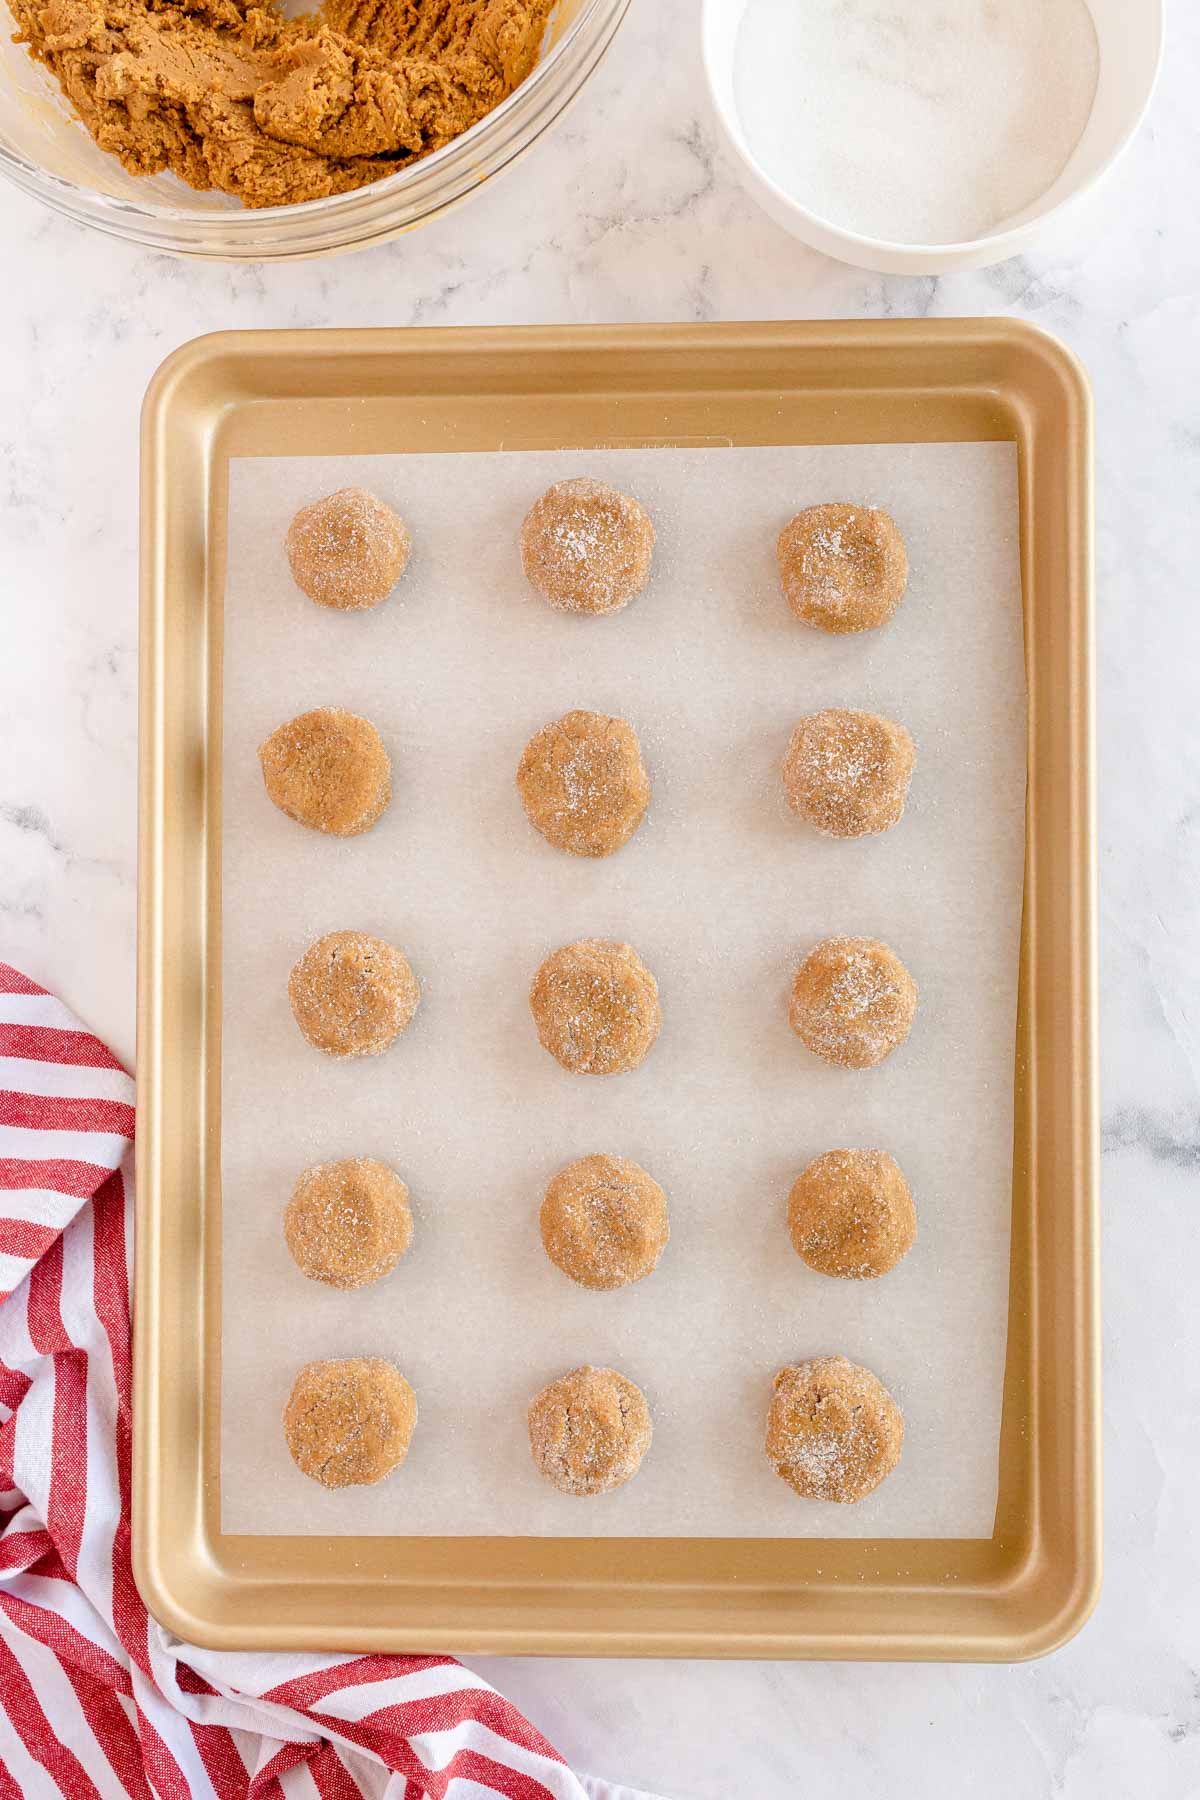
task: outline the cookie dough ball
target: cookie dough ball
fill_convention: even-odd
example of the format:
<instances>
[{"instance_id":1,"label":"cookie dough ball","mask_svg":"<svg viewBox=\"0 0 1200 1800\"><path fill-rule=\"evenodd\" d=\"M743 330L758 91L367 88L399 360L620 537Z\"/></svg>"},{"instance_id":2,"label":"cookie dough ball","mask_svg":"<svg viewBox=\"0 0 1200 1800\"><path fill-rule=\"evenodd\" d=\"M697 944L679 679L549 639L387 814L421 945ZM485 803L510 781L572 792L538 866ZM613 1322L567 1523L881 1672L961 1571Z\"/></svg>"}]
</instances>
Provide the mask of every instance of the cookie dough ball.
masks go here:
<instances>
[{"instance_id":1,"label":"cookie dough ball","mask_svg":"<svg viewBox=\"0 0 1200 1800\"><path fill-rule=\"evenodd\" d=\"M652 1424L645 1396L634 1383L615 1370L585 1366L574 1369L542 1390L529 1405L528 1425L532 1456L539 1473L565 1494L590 1495L611 1491L634 1477L651 1442Z\"/></svg>"},{"instance_id":2,"label":"cookie dough ball","mask_svg":"<svg viewBox=\"0 0 1200 1800\"><path fill-rule=\"evenodd\" d=\"M610 855L625 844L640 824L650 798L650 782L642 762L637 734L626 720L576 709L540 729L527 744L518 768L517 785L528 820L552 846L578 856L599 857Z\"/></svg>"},{"instance_id":3,"label":"cookie dough ball","mask_svg":"<svg viewBox=\"0 0 1200 1800\"><path fill-rule=\"evenodd\" d=\"M618 611L646 587L656 534L649 516L639 502L604 482L588 478L573 478L554 484L532 505L519 534L524 573L534 589L559 610L596 615Z\"/></svg>"},{"instance_id":4,"label":"cookie dough ball","mask_svg":"<svg viewBox=\"0 0 1200 1800\"><path fill-rule=\"evenodd\" d=\"M792 809L818 830L839 838L853 838L890 829L903 814L915 759L915 744L904 726L869 712L844 709L827 709L802 718L794 729L782 768L783 790Z\"/></svg>"},{"instance_id":5,"label":"cookie dough ball","mask_svg":"<svg viewBox=\"0 0 1200 1800\"><path fill-rule=\"evenodd\" d=\"M903 1417L891 1395L873 1373L841 1356L828 1356L781 1368L775 1376L766 1432L765 1453L776 1473L804 1498L845 1503L858 1502L878 1487L899 1462L903 1438Z\"/></svg>"},{"instance_id":6,"label":"cookie dough ball","mask_svg":"<svg viewBox=\"0 0 1200 1800\"><path fill-rule=\"evenodd\" d=\"M777 552L782 588L797 619L828 632L842 634L864 631L884 624L894 613L906 589L908 566L903 538L890 515L879 509L831 502L806 509L794 517L779 534Z\"/></svg>"},{"instance_id":7,"label":"cookie dough ball","mask_svg":"<svg viewBox=\"0 0 1200 1800\"><path fill-rule=\"evenodd\" d=\"M659 1185L637 1163L602 1153L579 1158L560 1170L547 1187L540 1214L541 1236L547 1255L561 1271L587 1289L609 1291L637 1281L652 1273L670 1237L667 1201Z\"/></svg>"},{"instance_id":8,"label":"cookie dough ball","mask_svg":"<svg viewBox=\"0 0 1200 1800\"><path fill-rule=\"evenodd\" d=\"M286 537L286 553L296 585L315 603L338 610L360 610L374 607L390 593L408 564L412 541L404 521L386 504L362 488L348 486L301 509L293 518Z\"/></svg>"},{"instance_id":9,"label":"cookie dough ball","mask_svg":"<svg viewBox=\"0 0 1200 1800\"><path fill-rule=\"evenodd\" d=\"M911 1248L916 1238L916 1216L912 1193L896 1161L884 1151L844 1149L829 1151L812 1160L793 1185L788 1201L788 1227L796 1253L814 1270L824 1275L852 1279L877 1278L892 1269Z\"/></svg>"},{"instance_id":10,"label":"cookie dough ball","mask_svg":"<svg viewBox=\"0 0 1200 1800\"><path fill-rule=\"evenodd\" d=\"M865 1069L879 1064L908 1037L915 1014L919 989L902 962L886 944L872 938L836 936L821 941L802 962L794 979L789 1015L791 1027L810 1051L829 1062L846 1068Z\"/></svg>"},{"instance_id":11,"label":"cookie dough ball","mask_svg":"<svg viewBox=\"0 0 1200 1800\"><path fill-rule=\"evenodd\" d=\"M662 1024L656 980L631 946L614 940L584 939L554 951L541 965L531 985L530 1006L541 1045L569 1072L596 1075L616 1074L638 1067L654 1044Z\"/></svg>"},{"instance_id":12,"label":"cookie dough ball","mask_svg":"<svg viewBox=\"0 0 1200 1800\"><path fill-rule=\"evenodd\" d=\"M377 822L391 799L390 760L376 728L368 720L341 708L321 708L302 714L275 729L258 750L267 794L274 804L290 818L313 829L341 837L351 837L366 831Z\"/></svg>"},{"instance_id":13,"label":"cookie dough ball","mask_svg":"<svg viewBox=\"0 0 1200 1800\"><path fill-rule=\"evenodd\" d=\"M402 951L376 937L358 931L336 931L314 942L293 967L287 988L293 1012L304 1038L314 1047L338 1058L380 1054L387 1049L412 1020L420 998L418 983Z\"/></svg>"},{"instance_id":14,"label":"cookie dough ball","mask_svg":"<svg viewBox=\"0 0 1200 1800\"><path fill-rule=\"evenodd\" d=\"M311 1362L300 1370L283 1414L284 1434L294 1461L303 1473L330 1489L378 1483L406 1458L417 1417L416 1397L406 1378L391 1364L375 1357Z\"/></svg>"},{"instance_id":15,"label":"cookie dough ball","mask_svg":"<svg viewBox=\"0 0 1200 1800\"><path fill-rule=\"evenodd\" d=\"M284 1216L285 1243L298 1266L307 1277L346 1291L365 1286L389 1274L411 1244L413 1225L407 1186L391 1169L379 1161L361 1157L336 1161L309 1168L298 1178Z\"/></svg>"}]
</instances>

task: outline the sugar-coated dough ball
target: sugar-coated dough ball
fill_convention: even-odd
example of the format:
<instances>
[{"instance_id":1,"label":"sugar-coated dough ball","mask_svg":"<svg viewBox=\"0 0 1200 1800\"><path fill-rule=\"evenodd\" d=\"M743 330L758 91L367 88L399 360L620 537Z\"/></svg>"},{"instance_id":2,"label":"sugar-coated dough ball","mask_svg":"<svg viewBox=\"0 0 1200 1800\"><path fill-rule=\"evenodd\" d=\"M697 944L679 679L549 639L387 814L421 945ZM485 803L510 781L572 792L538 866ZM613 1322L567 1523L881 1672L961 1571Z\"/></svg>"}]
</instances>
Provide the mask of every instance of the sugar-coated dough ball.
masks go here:
<instances>
[{"instance_id":1,"label":"sugar-coated dough ball","mask_svg":"<svg viewBox=\"0 0 1200 1800\"><path fill-rule=\"evenodd\" d=\"M630 945L613 940L583 939L554 951L541 965L531 985L530 1005L540 1043L564 1068L573 1073L600 1075L614 1074L637 1068L653 1045L662 1026L656 979Z\"/></svg>"},{"instance_id":2,"label":"sugar-coated dough ball","mask_svg":"<svg viewBox=\"0 0 1200 1800\"><path fill-rule=\"evenodd\" d=\"M412 543L406 523L386 504L362 488L347 487L302 508L293 518L286 537L286 552L296 585L315 603L338 610L359 610L374 607L390 593L407 566Z\"/></svg>"},{"instance_id":3,"label":"sugar-coated dough ball","mask_svg":"<svg viewBox=\"0 0 1200 1800\"><path fill-rule=\"evenodd\" d=\"M407 1186L386 1164L361 1156L310 1167L298 1178L284 1216L284 1235L289 1250L301 1271L310 1278L347 1291L365 1286L389 1274L411 1244L413 1225Z\"/></svg>"},{"instance_id":4,"label":"sugar-coated dough ball","mask_svg":"<svg viewBox=\"0 0 1200 1800\"><path fill-rule=\"evenodd\" d=\"M791 1027L810 1051L832 1064L862 1070L879 1064L910 1035L919 993L915 982L896 954L878 939L836 936L821 941L801 963L794 980L789 1015Z\"/></svg>"},{"instance_id":5,"label":"sugar-coated dough ball","mask_svg":"<svg viewBox=\"0 0 1200 1800\"><path fill-rule=\"evenodd\" d=\"M637 829L650 799L650 786L636 734L628 721L585 710L574 710L537 731L526 746L518 768L517 783L524 809L532 825L555 847L579 856L605 857L623 846Z\"/></svg>"},{"instance_id":6,"label":"sugar-coated dough ball","mask_svg":"<svg viewBox=\"0 0 1200 1800\"><path fill-rule=\"evenodd\" d=\"M915 747L906 727L873 713L846 709L827 709L802 718L795 727L782 768L783 787L791 808L820 831L841 838L854 838L887 830L898 822L903 813L915 759Z\"/></svg>"},{"instance_id":7,"label":"sugar-coated dough ball","mask_svg":"<svg viewBox=\"0 0 1200 1800\"><path fill-rule=\"evenodd\" d=\"M303 1473L330 1489L380 1482L405 1460L417 1418L416 1398L406 1378L390 1363L378 1358L357 1358L312 1362L299 1370L283 1415L285 1437L294 1461Z\"/></svg>"},{"instance_id":8,"label":"sugar-coated dough ball","mask_svg":"<svg viewBox=\"0 0 1200 1800\"><path fill-rule=\"evenodd\" d=\"M273 803L291 819L317 830L342 837L357 836L375 824L391 800L390 759L376 728L368 720L341 708L324 707L307 712L277 727L258 749L266 791Z\"/></svg>"},{"instance_id":9,"label":"sugar-coated dough ball","mask_svg":"<svg viewBox=\"0 0 1200 1800\"><path fill-rule=\"evenodd\" d=\"M873 1491L899 1463L903 1439L903 1419L894 1399L873 1373L839 1355L818 1358L779 1369L775 1377L765 1442L766 1455L777 1474L805 1499L855 1503Z\"/></svg>"},{"instance_id":10,"label":"sugar-coated dough ball","mask_svg":"<svg viewBox=\"0 0 1200 1800\"><path fill-rule=\"evenodd\" d=\"M586 1288L603 1291L615 1289L642 1279L653 1271L669 1238L668 1207L662 1188L636 1162L604 1154L592 1154L575 1160L558 1172L548 1185L540 1212L541 1237L548 1257L561 1271Z\"/></svg>"},{"instance_id":11,"label":"sugar-coated dough ball","mask_svg":"<svg viewBox=\"0 0 1200 1800\"><path fill-rule=\"evenodd\" d=\"M882 625L894 614L907 585L908 564L904 541L892 517L880 509L829 502L803 510L785 526L778 537L777 552L782 587L796 617L830 633L854 633Z\"/></svg>"},{"instance_id":12,"label":"sugar-coated dough ball","mask_svg":"<svg viewBox=\"0 0 1200 1800\"><path fill-rule=\"evenodd\" d=\"M531 1451L538 1472L564 1493L583 1496L609 1492L631 1479L636 1473L653 1437L651 1419L645 1396L634 1383L615 1370L582 1366L571 1371L542 1390L530 1404L528 1420Z\"/></svg>"},{"instance_id":13,"label":"sugar-coated dough ball","mask_svg":"<svg viewBox=\"0 0 1200 1800\"><path fill-rule=\"evenodd\" d=\"M408 961L400 950L376 937L358 931L336 931L314 942L293 967L288 984L290 1004L302 1034L314 1047L336 1057L375 1055L386 1050L411 1021L419 1001L419 987Z\"/></svg>"},{"instance_id":14,"label":"sugar-coated dough ball","mask_svg":"<svg viewBox=\"0 0 1200 1800\"><path fill-rule=\"evenodd\" d=\"M650 518L639 502L602 481L581 477L555 483L536 501L523 522L520 535L521 556L526 577L537 592L559 610L596 615L620 610L647 585L656 533Z\"/></svg>"},{"instance_id":15,"label":"sugar-coated dough ball","mask_svg":"<svg viewBox=\"0 0 1200 1800\"><path fill-rule=\"evenodd\" d=\"M788 1204L788 1227L795 1250L810 1267L824 1275L852 1279L876 1278L889 1272L911 1248L916 1238L916 1214L911 1190L898 1164L888 1153L875 1150L843 1149L828 1151L811 1161L792 1186Z\"/></svg>"}]
</instances>

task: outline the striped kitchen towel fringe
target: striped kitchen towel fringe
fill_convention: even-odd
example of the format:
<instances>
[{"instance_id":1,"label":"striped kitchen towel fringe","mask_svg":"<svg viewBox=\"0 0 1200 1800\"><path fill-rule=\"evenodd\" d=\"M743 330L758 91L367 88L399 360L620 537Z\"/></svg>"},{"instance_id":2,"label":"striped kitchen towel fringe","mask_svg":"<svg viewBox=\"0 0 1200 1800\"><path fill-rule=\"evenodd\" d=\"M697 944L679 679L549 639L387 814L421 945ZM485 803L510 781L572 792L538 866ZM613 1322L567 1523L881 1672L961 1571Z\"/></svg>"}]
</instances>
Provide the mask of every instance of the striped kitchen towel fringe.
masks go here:
<instances>
[{"instance_id":1,"label":"striped kitchen towel fringe","mask_svg":"<svg viewBox=\"0 0 1200 1800\"><path fill-rule=\"evenodd\" d=\"M548 1742L484 1680L448 1657L233 1654L200 1651L167 1636L148 1615L133 1580L130 1553L131 1384L129 1282L132 1235L133 1081L114 1057L53 995L0 962L0 1800L61 1795L70 1800L317 1800L580 1800L606 1792L602 1784L581 1785Z\"/></svg>"}]
</instances>

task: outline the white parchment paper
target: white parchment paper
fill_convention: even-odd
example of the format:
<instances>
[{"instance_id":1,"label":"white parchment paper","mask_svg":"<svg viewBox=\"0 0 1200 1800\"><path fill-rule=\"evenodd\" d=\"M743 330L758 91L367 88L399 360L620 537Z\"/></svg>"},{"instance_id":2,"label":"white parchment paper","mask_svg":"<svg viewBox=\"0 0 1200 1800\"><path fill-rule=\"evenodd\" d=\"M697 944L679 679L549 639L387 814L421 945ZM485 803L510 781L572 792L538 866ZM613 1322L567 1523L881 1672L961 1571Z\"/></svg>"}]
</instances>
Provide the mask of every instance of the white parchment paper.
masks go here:
<instances>
[{"instance_id":1,"label":"white parchment paper","mask_svg":"<svg viewBox=\"0 0 1200 1800\"><path fill-rule=\"evenodd\" d=\"M995 1507L1007 1301L1014 1039L1024 832L1025 714L1014 448L996 443L235 460L232 464L224 671L222 1523L237 1533L989 1536ZM769 1470L761 1446L771 1375L784 1361L838 1351L875 1369L903 1407L907 1435L900 1469L857 1508L802 1502ZM513 783L521 748L535 728L576 705L624 715L636 725L653 782L652 808L634 841L610 860L558 854L527 825ZM659 530L652 585L621 614L594 621L552 612L525 587L515 544L523 512L552 478L593 471L643 498ZM295 1370L308 1359L357 1354L394 1357L416 1388L421 1418L406 1465L378 1488L327 1493L295 1471L278 1422ZM860 637L829 638L794 622L778 589L773 540L800 506L841 497L888 506L903 528L912 561L909 593L889 627ZM546 952L584 934L631 941L659 979L665 1027L642 1069L614 1079L570 1077L538 1045L527 1007L528 982ZM830 842L799 823L782 802L777 769L798 715L842 703L904 720L919 746L909 809L899 827L875 840ZM547 1262L536 1220L545 1181L567 1160L596 1149L635 1158L663 1184L671 1204L672 1240L654 1277L615 1295L579 1290ZM792 1252L783 1219L789 1184L813 1154L841 1145L889 1148L909 1176L919 1211L917 1247L881 1282L837 1282L810 1272ZM280 1217L296 1175L310 1163L356 1153L388 1160L411 1186L416 1240L395 1274L373 1288L345 1295L304 1280L284 1249ZM831 932L877 934L896 948L921 986L910 1042L874 1072L832 1070L807 1053L786 1024L790 975L808 947ZM262 790L256 747L281 720L321 703L350 707L376 722L394 759L394 805L371 834L345 843L305 830L276 812ZM287 972L313 937L353 926L402 945L424 988L415 1024L385 1057L338 1064L305 1045L287 1007ZM557 1494L532 1469L524 1422L530 1395L582 1361L618 1366L647 1392L655 1443L634 1482L588 1501ZM298 505L355 482L393 503L410 523L416 548L400 589L373 614L339 615L314 607L291 585L282 540Z\"/></svg>"}]
</instances>

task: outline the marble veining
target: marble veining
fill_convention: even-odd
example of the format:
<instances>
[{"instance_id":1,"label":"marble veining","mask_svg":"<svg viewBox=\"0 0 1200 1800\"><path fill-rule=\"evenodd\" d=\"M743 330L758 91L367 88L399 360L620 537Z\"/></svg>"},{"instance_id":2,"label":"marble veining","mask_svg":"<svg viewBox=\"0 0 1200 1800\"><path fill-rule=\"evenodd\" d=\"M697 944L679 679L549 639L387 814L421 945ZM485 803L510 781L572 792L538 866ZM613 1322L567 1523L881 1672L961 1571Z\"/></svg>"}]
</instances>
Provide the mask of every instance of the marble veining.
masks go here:
<instances>
[{"instance_id":1,"label":"marble veining","mask_svg":"<svg viewBox=\"0 0 1200 1800\"><path fill-rule=\"evenodd\" d=\"M1200 1794L1200 1542L1194 1526L1200 1467L1200 1323L1196 1215L1200 1136L1200 613L1196 603L1196 518L1200 492L1196 375L1200 346L1200 241L1194 192L1200 15L1189 5L1172 9L1165 74L1147 125L1111 181L1036 252L987 271L936 279L878 277L823 260L783 234L753 207L716 138L702 82L692 0L641 0L600 72L564 122L479 202L389 246L326 262L263 268L179 263L87 234L7 188L0 193L8 276L0 285L0 952L52 986L128 1059L133 1055L136 816L137 411L147 379L169 350L198 333L224 328L752 318L1013 315L1059 333L1085 360L1096 390L1108 1573L1097 1615L1074 1643L1044 1663L1012 1668L481 1661L577 1766L681 1800L969 1793L978 1800L1119 1800L1130 1793L1179 1800Z\"/></svg>"}]
</instances>

